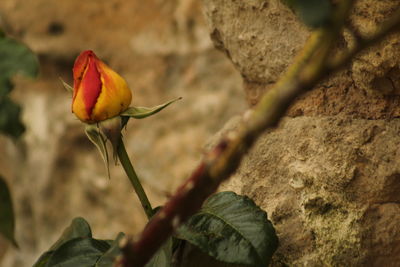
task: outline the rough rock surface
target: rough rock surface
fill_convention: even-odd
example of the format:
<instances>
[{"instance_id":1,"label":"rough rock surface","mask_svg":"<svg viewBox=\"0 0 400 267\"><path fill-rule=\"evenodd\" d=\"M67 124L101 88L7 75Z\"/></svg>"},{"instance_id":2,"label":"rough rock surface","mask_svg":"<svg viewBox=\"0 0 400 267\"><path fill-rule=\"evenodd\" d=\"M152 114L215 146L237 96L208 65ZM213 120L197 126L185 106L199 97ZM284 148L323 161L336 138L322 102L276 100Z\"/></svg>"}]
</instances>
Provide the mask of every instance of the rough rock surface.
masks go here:
<instances>
[{"instance_id":1,"label":"rough rock surface","mask_svg":"<svg viewBox=\"0 0 400 267\"><path fill-rule=\"evenodd\" d=\"M154 206L160 206L196 165L201 156L203 143L213 134L233 115L242 113L246 106L241 78L227 58L213 47L198 1L130 1L118 0L94 1L66 0L62 1L40 0L31 1L19 0L0 0L0 25L9 33L22 40L39 55L41 63L41 75L37 81L18 81L12 96L23 106L23 118L28 130L22 140L16 144L0 136L0 173L7 178L12 190L17 216L17 239L20 245L20 251L13 248L0 239L0 266L30 266L57 238L74 217L83 216L90 222L96 238L112 239L121 231L133 234L141 230L146 220L135 195L120 166L111 168L112 180L107 179L102 161L94 146L88 141L83 131L83 125L71 114L70 95L62 88L58 76L71 83L73 61L81 50L92 49L113 68L126 78L133 92L133 105L142 106L156 105L179 96L184 98L156 116L143 120L132 120L125 135L128 152Z\"/></svg>"},{"instance_id":2,"label":"rough rock surface","mask_svg":"<svg viewBox=\"0 0 400 267\"><path fill-rule=\"evenodd\" d=\"M23 105L27 132L23 139L16 144L0 136L0 170L11 185L17 213L17 237L22 250L16 251L0 239L0 257L4 266L29 266L56 238L73 217L83 215L92 224L95 237L112 238L120 231L136 234L146 221L128 183L119 167L112 168L112 181L106 180L102 163L93 146L86 140L80 123L69 113L70 101L57 80L59 76L70 82L70 71L74 57L83 49L93 49L132 84L135 105L153 105L177 96L183 96L184 100L153 118L132 123L126 135L128 150L154 204L161 204L168 195L193 168L201 153L204 141L230 117L243 111L245 107L241 91L242 75L248 103L255 104L288 66L310 33L279 0L203 0L209 28L204 24L199 2L192 0L160 1L127 1L119 0L99 1L1 0L0 5L0 22L7 32L23 40L41 57L42 75L36 82L19 80L13 96ZM235 175L221 189L249 195L268 212L279 234L281 245L274 259L273 266L395 266L400 260L400 198L400 140L399 69L400 53L399 36L391 36L379 46L357 57L349 67L300 98L290 109L287 117L277 130L264 135L256 144ZM358 0L352 21L362 34L369 34L400 5L399 1ZM345 49L354 41L346 31L338 44ZM231 61L213 49L209 34L215 46L226 54ZM236 117L226 128L234 128L241 119Z\"/></svg>"},{"instance_id":3,"label":"rough rock surface","mask_svg":"<svg viewBox=\"0 0 400 267\"><path fill-rule=\"evenodd\" d=\"M266 134L257 142L233 178L223 185L221 190L234 190L238 193L248 195L267 211L277 230L280 240L280 247L274 259L275 265L284 264L291 266L392 266L399 261L400 238L400 222L399 218L400 200L400 119L393 119L390 124L383 120L350 119L345 117L313 117L286 118L276 130ZM234 122L225 131L234 128Z\"/></svg>"},{"instance_id":4,"label":"rough rock surface","mask_svg":"<svg viewBox=\"0 0 400 267\"><path fill-rule=\"evenodd\" d=\"M252 105L256 103L265 90L269 89L292 61L294 57L301 48L309 35L309 31L299 21L290 9L279 0L267 1L263 0L243 1L219 0L203 0L211 34L215 46L227 54L244 78L248 102ZM331 115L344 114L361 118L376 119L400 116L400 84L398 79L400 55L399 34L386 40L376 49L372 49L359 56L352 62L351 67L321 84L311 92L301 98L293 105L288 113L289 116L313 115ZM382 21L390 15L396 8L400 7L400 1L384 1L362 0L357 1L357 5L353 13L352 22L361 34L367 35L372 33ZM342 40L338 40L338 47L350 47L354 41L349 36L349 32L344 32Z\"/></svg>"},{"instance_id":5,"label":"rough rock surface","mask_svg":"<svg viewBox=\"0 0 400 267\"><path fill-rule=\"evenodd\" d=\"M400 126L400 78L399 74L400 52L400 35L392 35L377 46L356 57L349 67L318 85L315 89L300 97L290 108L286 118L276 130L264 135L255 145L233 178L224 184L220 190L232 190L249 196L268 212L278 231L281 245L274 259L273 266L396 266L399 261L399 244L400 224L399 220L400 174L399 164L400 146L399 134ZM263 92L273 85L305 42L309 32L296 18L289 9L278 0L266 1L203 0L210 31L215 46L226 54L242 75L249 105L256 104ZM400 6L398 1L359 0L352 14L352 24L364 35L370 34ZM338 41L338 49L345 49L355 44L349 33L345 31L342 39ZM241 118L236 118L210 143L237 125Z\"/></svg>"}]
</instances>

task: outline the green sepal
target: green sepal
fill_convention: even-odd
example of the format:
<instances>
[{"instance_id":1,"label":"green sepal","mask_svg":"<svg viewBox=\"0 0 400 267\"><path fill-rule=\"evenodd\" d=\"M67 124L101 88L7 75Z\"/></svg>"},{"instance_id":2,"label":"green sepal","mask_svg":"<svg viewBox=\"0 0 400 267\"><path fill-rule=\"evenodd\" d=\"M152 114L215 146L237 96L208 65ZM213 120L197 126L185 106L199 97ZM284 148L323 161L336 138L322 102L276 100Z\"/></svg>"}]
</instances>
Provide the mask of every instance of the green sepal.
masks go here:
<instances>
[{"instance_id":1,"label":"green sepal","mask_svg":"<svg viewBox=\"0 0 400 267\"><path fill-rule=\"evenodd\" d=\"M163 104L152 107L130 107L119 115L123 117L122 120L122 127L124 127L130 118L141 119L151 116L159 112L171 104L183 98L179 97Z\"/></svg>"},{"instance_id":2,"label":"green sepal","mask_svg":"<svg viewBox=\"0 0 400 267\"><path fill-rule=\"evenodd\" d=\"M90 141L97 147L101 155L105 165L107 172L108 178L110 178L109 162L109 158L107 149L106 144L107 139L106 138L100 131L100 130L96 124L87 124L86 129L85 127L85 132Z\"/></svg>"},{"instance_id":3,"label":"green sepal","mask_svg":"<svg viewBox=\"0 0 400 267\"><path fill-rule=\"evenodd\" d=\"M60 82L61 80L63 86L68 92L72 94L73 92L73 87L72 87L67 83L60 77L59 76Z\"/></svg>"},{"instance_id":4,"label":"green sepal","mask_svg":"<svg viewBox=\"0 0 400 267\"><path fill-rule=\"evenodd\" d=\"M113 158L115 163L117 163L118 159L118 154L117 152L120 141L122 137L121 134L122 124L122 120L120 116L115 116L115 117L99 122L98 125L100 132L107 138L104 140L108 140L111 142L113 150Z\"/></svg>"},{"instance_id":5,"label":"green sepal","mask_svg":"<svg viewBox=\"0 0 400 267\"><path fill-rule=\"evenodd\" d=\"M15 220L12 202L11 195L7 185L0 175L0 233L7 239L12 242L15 247L18 247L14 234L15 234Z\"/></svg>"}]
</instances>

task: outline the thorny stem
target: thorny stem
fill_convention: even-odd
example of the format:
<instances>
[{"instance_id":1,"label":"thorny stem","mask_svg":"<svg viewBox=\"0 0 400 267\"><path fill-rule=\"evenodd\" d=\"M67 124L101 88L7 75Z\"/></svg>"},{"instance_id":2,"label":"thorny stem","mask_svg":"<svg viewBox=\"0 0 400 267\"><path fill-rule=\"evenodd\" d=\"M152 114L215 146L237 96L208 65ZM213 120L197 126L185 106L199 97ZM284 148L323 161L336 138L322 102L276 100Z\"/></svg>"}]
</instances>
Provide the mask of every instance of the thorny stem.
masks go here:
<instances>
[{"instance_id":1,"label":"thorny stem","mask_svg":"<svg viewBox=\"0 0 400 267\"><path fill-rule=\"evenodd\" d=\"M200 208L203 201L216 190L219 184L230 176L237 168L242 158L261 134L268 128L275 126L283 116L290 105L299 95L311 89L328 75L338 71L358 53L377 42L394 31L399 30L400 22L400 12L396 13L390 21L368 39L361 40L360 44L338 60L333 62L329 61L332 46L343 28L344 23L355 0L342 0L331 24L313 34L294 64L276 85L266 93L235 138L225 138L210 152L206 156L188 180L181 186L164 207L153 217L136 242L130 242L123 248L124 258L122 262L123 266L136 267L143 266L180 224Z\"/></svg>"},{"instance_id":2,"label":"thorny stem","mask_svg":"<svg viewBox=\"0 0 400 267\"><path fill-rule=\"evenodd\" d=\"M153 209L143 188L135 171L127 153L122 139L121 137L118 147L117 153L120 161L133 187L139 199L148 219L152 217L153 213Z\"/></svg>"}]
</instances>

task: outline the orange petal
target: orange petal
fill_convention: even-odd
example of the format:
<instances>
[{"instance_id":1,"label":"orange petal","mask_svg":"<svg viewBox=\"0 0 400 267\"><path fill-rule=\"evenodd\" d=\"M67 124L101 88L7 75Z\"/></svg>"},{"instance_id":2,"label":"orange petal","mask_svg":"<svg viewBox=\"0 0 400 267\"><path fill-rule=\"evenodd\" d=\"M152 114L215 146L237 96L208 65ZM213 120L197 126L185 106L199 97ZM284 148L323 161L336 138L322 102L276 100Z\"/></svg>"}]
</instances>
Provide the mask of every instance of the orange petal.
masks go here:
<instances>
[{"instance_id":1,"label":"orange petal","mask_svg":"<svg viewBox=\"0 0 400 267\"><path fill-rule=\"evenodd\" d=\"M96 59L92 57L89 57L89 63L86 72L84 73L80 88L81 88L83 94L83 98L87 114L91 116L94 107L97 101L97 99L101 92L102 87L102 83L100 78L100 74L97 69Z\"/></svg>"},{"instance_id":2,"label":"orange petal","mask_svg":"<svg viewBox=\"0 0 400 267\"><path fill-rule=\"evenodd\" d=\"M92 123L108 119L118 115L129 107L132 96L131 92L125 80L110 68L95 55L93 51L88 50L81 53L76 60L73 68L74 82L74 93L73 97L72 110L81 121Z\"/></svg>"},{"instance_id":3,"label":"orange petal","mask_svg":"<svg viewBox=\"0 0 400 267\"><path fill-rule=\"evenodd\" d=\"M96 104L92 112L92 120L98 121L110 118L116 116L127 109L131 103L132 95L130 90L125 80L119 75L110 68L103 62L99 61L98 64L98 70L99 70L103 87L102 88Z\"/></svg>"},{"instance_id":4,"label":"orange petal","mask_svg":"<svg viewBox=\"0 0 400 267\"><path fill-rule=\"evenodd\" d=\"M91 50L86 50L88 51L84 51L76 58L73 69L74 89L74 97L76 96L77 90L81 81L85 70L88 64L89 55L94 54Z\"/></svg>"},{"instance_id":5,"label":"orange petal","mask_svg":"<svg viewBox=\"0 0 400 267\"><path fill-rule=\"evenodd\" d=\"M72 110L73 112L81 121L86 122L90 122L90 117L86 110L86 106L85 106L83 94L83 90L77 90L77 92L74 99L73 98L72 106Z\"/></svg>"}]
</instances>

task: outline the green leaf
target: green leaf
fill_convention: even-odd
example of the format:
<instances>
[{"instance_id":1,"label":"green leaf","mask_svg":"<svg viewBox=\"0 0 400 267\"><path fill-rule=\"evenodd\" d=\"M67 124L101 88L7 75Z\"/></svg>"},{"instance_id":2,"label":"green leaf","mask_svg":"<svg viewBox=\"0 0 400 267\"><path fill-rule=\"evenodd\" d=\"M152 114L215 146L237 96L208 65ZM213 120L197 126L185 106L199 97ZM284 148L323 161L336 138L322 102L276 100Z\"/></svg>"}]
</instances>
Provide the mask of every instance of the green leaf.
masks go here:
<instances>
[{"instance_id":1,"label":"green leaf","mask_svg":"<svg viewBox=\"0 0 400 267\"><path fill-rule=\"evenodd\" d=\"M35 77L37 74L39 65L36 56L24 45L16 41L1 34L0 37L0 110L0 132L8 135L17 138L25 131L24 127L20 121L20 107L12 101L8 96L8 93L13 89L12 81L12 77L17 74L22 74L26 76Z\"/></svg>"},{"instance_id":2,"label":"green leaf","mask_svg":"<svg viewBox=\"0 0 400 267\"><path fill-rule=\"evenodd\" d=\"M78 218L74 218L70 225L65 229L59 239L53 244L49 250L40 256L40 257L32 267L41 267L48 266L47 263L56 250L64 244L69 241L76 238L91 238L92 236L91 228L90 227L86 220L80 217L76 217Z\"/></svg>"},{"instance_id":3,"label":"green leaf","mask_svg":"<svg viewBox=\"0 0 400 267\"><path fill-rule=\"evenodd\" d=\"M5 85L15 74L19 73L25 75L25 76L36 77L38 73L38 69L39 65L36 57L32 51L23 44L13 39L4 36L0 38L0 59L1 57L0 65L0 94L1 96L5 89L10 89L9 85Z\"/></svg>"},{"instance_id":4,"label":"green leaf","mask_svg":"<svg viewBox=\"0 0 400 267\"><path fill-rule=\"evenodd\" d=\"M267 266L278 245L278 239L271 223L268 219L266 212L261 209L250 199L244 196L238 195L232 192L221 192L210 197L204 204L200 212L192 216L187 223L178 229L177 234L178 238L185 240L196 246L209 255L220 261L236 264L240 264L254 266Z\"/></svg>"},{"instance_id":5,"label":"green leaf","mask_svg":"<svg viewBox=\"0 0 400 267\"><path fill-rule=\"evenodd\" d=\"M300 18L307 26L315 28L319 27L325 24L329 19L331 15L332 9L331 0L283 0L287 5L294 9Z\"/></svg>"},{"instance_id":6,"label":"green leaf","mask_svg":"<svg viewBox=\"0 0 400 267\"><path fill-rule=\"evenodd\" d=\"M65 229L59 239L51 246L50 250L54 250L58 249L61 245L72 239L80 237L83 238L88 237L86 238L91 238L92 234L90 226L86 220L81 217L77 217L72 220L72 221L70 225Z\"/></svg>"},{"instance_id":7,"label":"green leaf","mask_svg":"<svg viewBox=\"0 0 400 267\"><path fill-rule=\"evenodd\" d=\"M154 107L148 108L150 107L129 107L127 110L120 114L122 117L126 117L138 119L142 119L150 116L155 114L159 112L171 104L183 98L181 97L175 99L160 105ZM123 119L123 123L122 126L125 126L128 120L124 121Z\"/></svg>"},{"instance_id":8,"label":"green leaf","mask_svg":"<svg viewBox=\"0 0 400 267\"><path fill-rule=\"evenodd\" d=\"M121 254L122 253L119 244L122 238L126 238L124 233L119 233L114 241L110 244L110 248L99 258L95 266L96 267L112 267L117 256Z\"/></svg>"},{"instance_id":9,"label":"green leaf","mask_svg":"<svg viewBox=\"0 0 400 267\"><path fill-rule=\"evenodd\" d=\"M145 266L146 267L171 267L172 257L172 244L173 246L172 238L169 238L164 244L156 253L151 259Z\"/></svg>"},{"instance_id":10,"label":"green leaf","mask_svg":"<svg viewBox=\"0 0 400 267\"><path fill-rule=\"evenodd\" d=\"M106 145L106 140L100 132L98 126L94 124L88 124L85 129L86 134L89 139L98 149L101 155L105 165L107 172L109 178L110 178L109 161L108 153Z\"/></svg>"},{"instance_id":11,"label":"green leaf","mask_svg":"<svg viewBox=\"0 0 400 267\"><path fill-rule=\"evenodd\" d=\"M91 238L86 237L84 238L79 237L68 241L60 246L51 256L48 261L47 266L56 267L78 267L76 266L85 267L90 267L94 266L98 260L110 247L110 246L106 241L98 240Z\"/></svg>"},{"instance_id":12,"label":"green leaf","mask_svg":"<svg viewBox=\"0 0 400 267\"><path fill-rule=\"evenodd\" d=\"M72 87L67 83L60 77L59 76L60 82L61 80L63 86L68 92L72 94L73 92L73 87Z\"/></svg>"},{"instance_id":13,"label":"green leaf","mask_svg":"<svg viewBox=\"0 0 400 267\"><path fill-rule=\"evenodd\" d=\"M15 220L12 202L11 195L7 185L2 177L0 175L0 233L17 247L18 246L15 240L14 234L15 228Z\"/></svg>"},{"instance_id":14,"label":"green leaf","mask_svg":"<svg viewBox=\"0 0 400 267\"><path fill-rule=\"evenodd\" d=\"M49 260L52 255L53 255L54 251L48 251L46 252L40 256L40 258L34 263L33 267L46 267Z\"/></svg>"}]
</instances>

